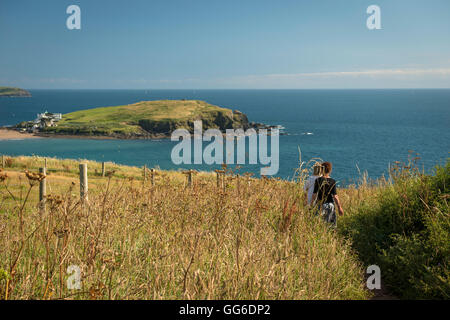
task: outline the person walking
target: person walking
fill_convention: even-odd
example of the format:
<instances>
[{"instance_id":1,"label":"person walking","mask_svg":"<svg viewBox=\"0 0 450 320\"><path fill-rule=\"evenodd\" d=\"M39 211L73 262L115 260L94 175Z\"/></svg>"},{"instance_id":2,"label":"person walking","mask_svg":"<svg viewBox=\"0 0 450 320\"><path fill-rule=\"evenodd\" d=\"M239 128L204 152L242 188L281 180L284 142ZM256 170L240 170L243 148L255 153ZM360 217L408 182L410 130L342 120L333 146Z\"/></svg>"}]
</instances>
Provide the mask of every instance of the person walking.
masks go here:
<instances>
[{"instance_id":1,"label":"person walking","mask_svg":"<svg viewBox=\"0 0 450 320\"><path fill-rule=\"evenodd\" d=\"M326 222L330 223L333 227L337 227L337 220L335 206L337 206L339 214L341 217L344 213L339 198L337 194L336 185L336 181L330 177L332 170L332 164L329 162L322 163L323 172L323 176L316 179L315 182L312 199L313 203L317 200L318 208L318 212L323 218Z\"/></svg>"},{"instance_id":2,"label":"person walking","mask_svg":"<svg viewBox=\"0 0 450 320\"><path fill-rule=\"evenodd\" d=\"M305 202L309 205L313 205L312 199L313 195L314 187L316 179L320 177L322 174L322 167L320 163L316 163L313 167L313 175L309 176L304 185L305 197Z\"/></svg>"}]
</instances>

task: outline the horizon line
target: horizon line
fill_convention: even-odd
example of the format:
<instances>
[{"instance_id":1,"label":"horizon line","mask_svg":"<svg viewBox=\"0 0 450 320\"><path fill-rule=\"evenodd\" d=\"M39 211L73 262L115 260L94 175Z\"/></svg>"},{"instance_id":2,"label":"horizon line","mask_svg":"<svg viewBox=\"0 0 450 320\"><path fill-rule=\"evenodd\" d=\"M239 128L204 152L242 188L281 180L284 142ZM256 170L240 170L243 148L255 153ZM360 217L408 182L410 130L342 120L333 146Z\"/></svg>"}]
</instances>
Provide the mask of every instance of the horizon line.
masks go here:
<instances>
[{"instance_id":1,"label":"horizon line","mask_svg":"<svg viewBox=\"0 0 450 320\"><path fill-rule=\"evenodd\" d=\"M255 90L253 91L262 90L276 90L280 91L285 90L345 90L449 90L450 87L435 87L431 88L423 87L417 87L403 88L398 88L21 88L27 90L140 90L138 91L145 90L187 90L191 91L200 90Z\"/></svg>"}]
</instances>

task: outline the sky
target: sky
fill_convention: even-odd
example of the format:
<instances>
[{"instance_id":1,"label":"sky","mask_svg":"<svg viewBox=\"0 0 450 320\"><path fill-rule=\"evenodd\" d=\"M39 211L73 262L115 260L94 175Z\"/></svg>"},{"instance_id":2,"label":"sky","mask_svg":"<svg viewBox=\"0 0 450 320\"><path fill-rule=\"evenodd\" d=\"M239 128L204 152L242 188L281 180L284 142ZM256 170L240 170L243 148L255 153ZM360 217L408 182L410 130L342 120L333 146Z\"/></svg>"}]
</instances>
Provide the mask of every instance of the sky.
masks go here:
<instances>
[{"instance_id":1,"label":"sky","mask_svg":"<svg viewBox=\"0 0 450 320\"><path fill-rule=\"evenodd\" d=\"M28 89L269 89L390 88L450 88L450 1L446 0L276 0L135 0L131 1L81 0L0 0L0 85L16 86ZM65 24L70 15L66 11L70 5L78 5L81 11L81 29L69 30ZM381 13L381 29L369 30L366 23L370 15L366 12L369 5L378 5Z\"/></svg>"}]
</instances>

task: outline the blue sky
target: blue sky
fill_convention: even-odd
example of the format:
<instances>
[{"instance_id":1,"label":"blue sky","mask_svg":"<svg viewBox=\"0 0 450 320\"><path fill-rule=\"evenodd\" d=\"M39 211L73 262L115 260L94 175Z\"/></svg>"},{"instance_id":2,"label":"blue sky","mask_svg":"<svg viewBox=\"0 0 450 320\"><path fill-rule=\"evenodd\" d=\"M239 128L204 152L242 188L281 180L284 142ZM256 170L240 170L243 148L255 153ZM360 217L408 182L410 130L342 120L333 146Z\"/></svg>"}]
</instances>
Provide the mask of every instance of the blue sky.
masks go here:
<instances>
[{"instance_id":1,"label":"blue sky","mask_svg":"<svg viewBox=\"0 0 450 320\"><path fill-rule=\"evenodd\" d=\"M450 0L387 0L313 0L270 0L220 0L139 0L127 1L81 0L50 0L46 1L0 0L0 85L10 85L33 89L44 88L121 88L125 89L168 88L352 88L450 88ZM74 3L81 8L81 30L68 30L66 26L66 8ZM374 4L381 8L381 30L370 30L366 27L367 7Z\"/></svg>"}]
</instances>

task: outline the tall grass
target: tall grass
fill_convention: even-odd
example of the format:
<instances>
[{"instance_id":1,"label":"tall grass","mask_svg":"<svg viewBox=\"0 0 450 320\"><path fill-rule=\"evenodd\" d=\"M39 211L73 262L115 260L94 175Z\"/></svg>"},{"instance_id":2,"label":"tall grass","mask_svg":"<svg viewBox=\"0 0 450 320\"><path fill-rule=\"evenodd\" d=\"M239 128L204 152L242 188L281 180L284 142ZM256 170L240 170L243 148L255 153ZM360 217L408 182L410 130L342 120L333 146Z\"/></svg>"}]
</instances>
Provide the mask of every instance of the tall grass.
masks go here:
<instances>
[{"instance_id":1,"label":"tall grass","mask_svg":"<svg viewBox=\"0 0 450 320\"><path fill-rule=\"evenodd\" d=\"M351 241L360 258L366 265L375 264L380 266L383 280L391 292L402 298L415 299L450 299L450 212L448 204L450 180L450 160L444 167L438 166L432 176L425 174L416 168L415 161L419 158L411 158L408 163L396 162L391 171L391 181L383 181L370 189L370 194L362 197L354 197L355 201L350 207L350 214L343 219L340 232ZM368 189L363 186L356 191L364 193Z\"/></svg>"},{"instance_id":2,"label":"tall grass","mask_svg":"<svg viewBox=\"0 0 450 320\"><path fill-rule=\"evenodd\" d=\"M364 287L364 269L348 243L331 230L303 204L302 175L297 183L270 179L248 179L241 176L238 182L229 171L224 188L217 187L213 174L202 173L196 176L192 188L186 186L184 175L178 172L161 172L154 187L144 183L141 169L109 164L115 172L104 178L94 173L101 169L101 164L89 162L90 174L89 203L82 204L79 199L77 173L77 162L48 160L48 196L45 210L38 203L37 180L29 179L21 171L27 168L31 170L41 166L43 158L15 158L0 186L0 299L365 299L371 295ZM67 267L75 265L81 269L81 290L70 290L67 285L68 276Z\"/></svg>"}]
</instances>

